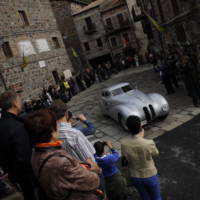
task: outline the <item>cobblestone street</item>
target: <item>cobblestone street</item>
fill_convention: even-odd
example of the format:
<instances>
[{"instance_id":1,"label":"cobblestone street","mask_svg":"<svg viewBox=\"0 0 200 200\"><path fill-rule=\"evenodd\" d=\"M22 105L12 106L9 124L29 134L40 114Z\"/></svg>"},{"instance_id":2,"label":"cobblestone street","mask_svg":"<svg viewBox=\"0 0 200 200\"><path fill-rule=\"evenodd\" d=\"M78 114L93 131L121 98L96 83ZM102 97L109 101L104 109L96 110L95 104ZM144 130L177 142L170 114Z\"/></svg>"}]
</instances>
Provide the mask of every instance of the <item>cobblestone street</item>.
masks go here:
<instances>
[{"instance_id":1,"label":"cobblestone street","mask_svg":"<svg viewBox=\"0 0 200 200\"><path fill-rule=\"evenodd\" d=\"M120 143L121 139L125 138L130 136L130 134L124 131L116 122L111 119L104 117L101 112L100 107L100 99L101 89L105 87L110 86L117 83L124 82L129 82L136 85L140 90L148 93L155 92L159 93L165 96L169 102L170 108L170 114L166 119L162 121L158 121L146 127L146 138L155 138L163 134L167 131L171 130L191 119L195 116L200 113L200 108L196 108L192 105L192 101L186 94L183 83L180 83L180 88L176 89L176 93L172 95L165 95L165 90L163 85L162 85L158 74L155 73L150 66L145 66L140 68L134 69L129 69L118 74L113 76L110 80L100 83L95 84L90 88L74 97L68 105L71 111L75 113L83 113L96 125L97 131L95 135L88 138L93 142L100 140L109 140L113 142L115 148L120 149Z\"/></svg>"}]
</instances>

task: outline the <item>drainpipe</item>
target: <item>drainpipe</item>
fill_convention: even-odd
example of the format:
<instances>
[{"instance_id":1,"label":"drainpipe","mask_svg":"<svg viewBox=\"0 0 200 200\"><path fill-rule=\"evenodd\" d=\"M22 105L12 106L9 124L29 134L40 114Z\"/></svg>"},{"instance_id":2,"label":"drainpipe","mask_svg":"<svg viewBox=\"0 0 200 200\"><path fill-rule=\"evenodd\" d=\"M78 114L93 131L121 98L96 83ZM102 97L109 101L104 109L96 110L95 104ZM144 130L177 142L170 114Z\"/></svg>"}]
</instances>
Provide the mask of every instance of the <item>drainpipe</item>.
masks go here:
<instances>
[{"instance_id":1,"label":"drainpipe","mask_svg":"<svg viewBox=\"0 0 200 200\"><path fill-rule=\"evenodd\" d=\"M3 76L1 69L0 70L0 79L1 79L4 86L5 90L8 90L8 88L6 84L6 82ZM0 48L2 48L4 42L4 38L2 37L0 37Z\"/></svg>"},{"instance_id":2,"label":"drainpipe","mask_svg":"<svg viewBox=\"0 0 200 200\"><path fill-rule=\"evenodd\" d=\"M165 55L165 51L162 37L162 33L158 32L158 35L161 48ZM157 21L156 14L153 2L151 1L153 0L149 0L153 13L151 14L153 14L153 18Z\"/></svg>"},{"instance_id":3,"label":"drainpipe","mask_svg":"<svg viewBox=\"0 0 200 200\"><path fill-rule=\"evenodd\" d=\"M8 90L8 87L7 86L4 78L2 72L0 72L0 79L1 79L4 86L5 90Z\"/></svg>"},{"instance_id":4,"label":"drainpipe","mask_svg":"<svg viewBox=\"0 0 200 200\"><path fill-rule=\"evenodd\" d=\"M105 38L108 43L108 45L109 47L112 60L113 62L114 58L112 48L110 44L109 38L110 37L106 35L106 28L104 22L102 13L99 7L99 10L101 21L102 24L105 32L105 35L102 35L106 37Z\"/></svg>"}]
</instances>

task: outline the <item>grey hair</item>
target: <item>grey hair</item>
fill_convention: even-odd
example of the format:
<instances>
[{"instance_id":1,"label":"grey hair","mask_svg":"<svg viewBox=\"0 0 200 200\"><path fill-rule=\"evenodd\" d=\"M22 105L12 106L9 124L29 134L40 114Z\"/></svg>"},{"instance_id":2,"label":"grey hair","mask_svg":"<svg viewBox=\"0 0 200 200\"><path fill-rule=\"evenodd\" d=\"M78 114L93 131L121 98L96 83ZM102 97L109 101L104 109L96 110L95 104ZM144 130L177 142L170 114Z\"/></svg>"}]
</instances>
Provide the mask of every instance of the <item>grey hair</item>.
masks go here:
<instances>
[{"instance_id":1,"label":"grey hair","mask_svg":"<svg viewBox=\"0 0 200 200\"><path fill-rule=\"evenodd\" d=\"M18 95L15 91L11 90L9 90L5 92L0 95L0 107L2 111L6 111L11 108L12 108L14 101L17 99Z\"/></svg>"}]
</instances>

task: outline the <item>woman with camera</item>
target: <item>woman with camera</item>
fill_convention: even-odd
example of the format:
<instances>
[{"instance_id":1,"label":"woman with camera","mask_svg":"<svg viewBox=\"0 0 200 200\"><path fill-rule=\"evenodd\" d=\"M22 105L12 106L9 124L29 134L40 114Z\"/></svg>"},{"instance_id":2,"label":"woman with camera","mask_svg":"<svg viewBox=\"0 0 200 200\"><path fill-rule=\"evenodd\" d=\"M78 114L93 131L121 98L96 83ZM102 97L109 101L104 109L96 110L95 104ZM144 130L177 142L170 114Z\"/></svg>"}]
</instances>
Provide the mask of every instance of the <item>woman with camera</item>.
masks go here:
<instances>
[{"instance_id":1,"label":"woman with camera","mask_svg":"<svg viewBox=\"0 0 200 200\"><path fill-rule=\"evenodd\" d=\"M94 144L94 147L96 151L95 158L97 163L102 169L103 174L105 178L106 193L108 198L108 200L124 200L127 198L126 195L126 185L125 181L116 165L116 161L117 162L119 158L119 154L118 153L113 147L111 143L112 142L103 142L99 141ZM111 153L110 154L106 154L105 148L106 146L110 149Z\"/></svg>"}]
</instances>

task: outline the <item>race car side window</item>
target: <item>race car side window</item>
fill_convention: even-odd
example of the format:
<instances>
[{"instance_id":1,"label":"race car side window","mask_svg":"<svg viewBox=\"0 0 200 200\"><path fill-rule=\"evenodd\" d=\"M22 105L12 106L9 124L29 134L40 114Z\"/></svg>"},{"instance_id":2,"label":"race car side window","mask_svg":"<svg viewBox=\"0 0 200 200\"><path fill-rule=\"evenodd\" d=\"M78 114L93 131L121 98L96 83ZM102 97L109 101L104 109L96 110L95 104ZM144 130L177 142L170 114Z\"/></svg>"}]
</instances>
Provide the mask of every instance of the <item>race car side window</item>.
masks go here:
<instances>
[{"instance_id":1,"label":"race car side window","mask_svg":"<svg viewBox=\"0 0 200 200\"><path fill-rule=\"evenodd\" d=\"M132 90L131 86L129 85L125 85L127 86L122 87L122 91L126 93L127 92Z\"/></svg>"}]
</instances>

